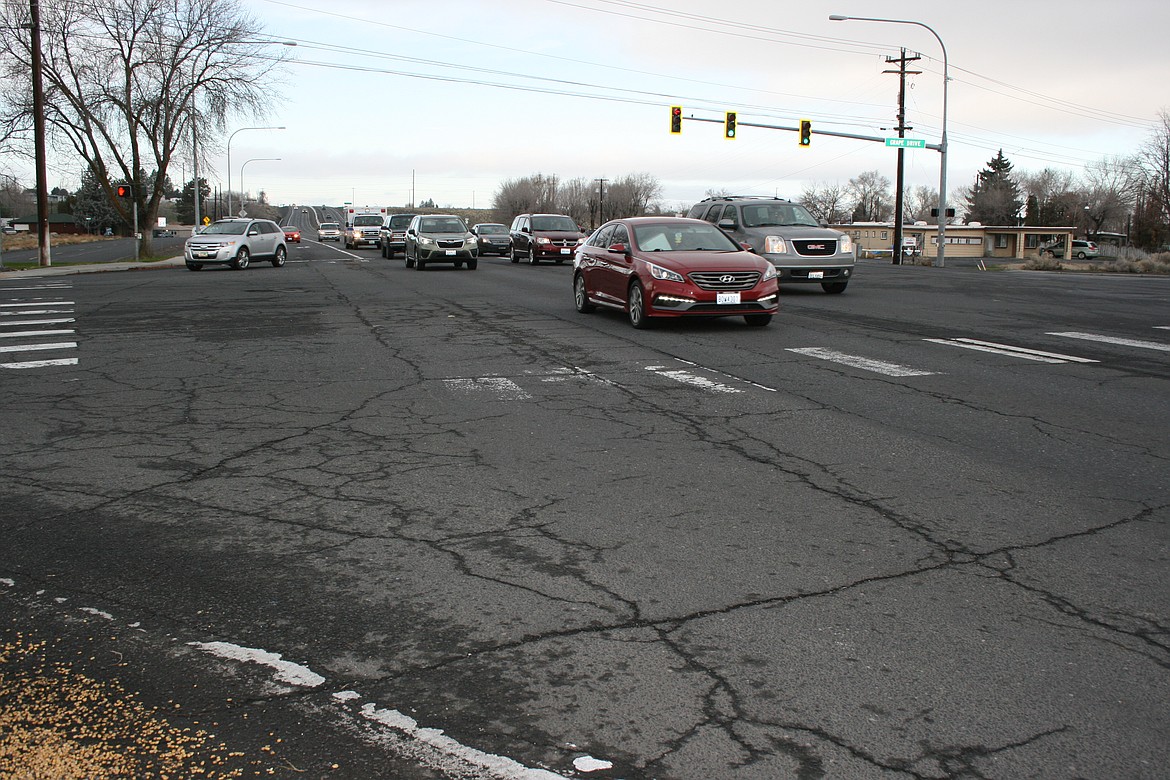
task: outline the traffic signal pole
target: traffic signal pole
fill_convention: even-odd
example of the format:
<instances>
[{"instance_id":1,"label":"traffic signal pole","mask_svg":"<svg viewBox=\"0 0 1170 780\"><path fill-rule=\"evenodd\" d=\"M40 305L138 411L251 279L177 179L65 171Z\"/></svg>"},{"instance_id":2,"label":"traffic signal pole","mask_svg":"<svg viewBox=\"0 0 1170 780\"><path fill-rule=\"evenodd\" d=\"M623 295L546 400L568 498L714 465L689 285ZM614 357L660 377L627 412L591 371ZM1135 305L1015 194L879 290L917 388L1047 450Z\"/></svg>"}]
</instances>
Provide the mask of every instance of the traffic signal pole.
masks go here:
<instances>
[{"instance_id":1,"label":"traffic signal pole","mask_svg":"<svg viewBox=\"0 0 1170 780\"><path fill-rule=\"evenodd\" d=\"M823 130L815 130L810 129L809 134L846 138L884 143L886 139L882 137L843 132ZM739 121L737 116L736 127L751 127L800 132L800 126L777 125ZM713 123L726 126L726 119L715 119L691 116L684 116L683 120ZM918 148L924 148L941 151L940 144L927 143Z\"/></svg>"}]
</instances>

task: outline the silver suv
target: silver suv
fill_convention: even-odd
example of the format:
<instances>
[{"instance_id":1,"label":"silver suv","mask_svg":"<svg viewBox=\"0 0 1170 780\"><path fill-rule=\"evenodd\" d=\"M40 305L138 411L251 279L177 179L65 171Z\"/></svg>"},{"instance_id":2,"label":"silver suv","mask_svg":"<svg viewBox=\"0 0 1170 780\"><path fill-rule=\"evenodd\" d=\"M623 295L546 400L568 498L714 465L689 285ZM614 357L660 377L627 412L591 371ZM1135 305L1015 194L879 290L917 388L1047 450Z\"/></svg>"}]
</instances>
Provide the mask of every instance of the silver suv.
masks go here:
<instances>
[{"instance_id":1,"label":"silver suv","mask_svg":"<svg viewBox=\"0 0 1170 780\"><path fill-rule=\"evenodd\" d=\"M404 253L406 266L424 270L427 264L436 262L453 263L456 268L462 268L465 264L470 271L476 269L478 264L478 237L470 232L461 218L455 215L416 215L411 221L405 233Z\"/></svg>"},{"instance_id":2,"label":"silver suv","mask_svg":"<svg viewBox=\"0 0 1170 780\"><path fill-rule=\"evenodd\" d=\"M800 204L773 197L727 196L708 198L693 206L687 216L706 220L719 227L737 242L750 245L752 251L770 261L776 268L780 283L820 283L825 292L835 294L843 292L854 272L855 262L851 238L846 234L827 228Z\"/></svg>"},{"instance_id":3,"label":"silver suv","mask_svg":"<svg viewBox=\"0 0 1170 780\"><path fill-rule=\"evenodd\" d=\"M275 268L284 266L287 256L287 249L284 230L271 220L234 218L218 220L185 241L184 254L186 266L190 271L198 271L208 264L229 265L232 269L241 270L247 268L252 258L269 260Z\"/></svg>"}]
</instances>

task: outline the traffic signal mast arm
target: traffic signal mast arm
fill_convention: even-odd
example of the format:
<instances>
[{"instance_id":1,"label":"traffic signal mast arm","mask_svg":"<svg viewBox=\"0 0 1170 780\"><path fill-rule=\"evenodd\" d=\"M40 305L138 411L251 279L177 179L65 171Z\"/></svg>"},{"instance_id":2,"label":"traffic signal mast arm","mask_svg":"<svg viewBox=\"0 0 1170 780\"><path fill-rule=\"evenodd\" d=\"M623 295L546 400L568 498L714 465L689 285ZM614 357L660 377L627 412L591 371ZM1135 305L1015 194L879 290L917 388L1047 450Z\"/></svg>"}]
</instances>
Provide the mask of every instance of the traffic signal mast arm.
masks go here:
<instances>
[{"instance_id":1,"label":"traffic signal mast arm","mask_svg":"<svg viewBox=\"0 0 1170 780\"><path fill-rule=\"evenodd\" d=\"M855 139L882 143L886 143L886 138L852 133L813 129L810 134ZM736 127L754 127L790 131L800 133L799 125L788 126L748 122L736 118ZM695 121L719 124L725 124L725 119L714 119L689 116L685 116L681 118L688 121ZM941 144L926 143L925 148L941 151Z\"/></svg>"}]
</instances>

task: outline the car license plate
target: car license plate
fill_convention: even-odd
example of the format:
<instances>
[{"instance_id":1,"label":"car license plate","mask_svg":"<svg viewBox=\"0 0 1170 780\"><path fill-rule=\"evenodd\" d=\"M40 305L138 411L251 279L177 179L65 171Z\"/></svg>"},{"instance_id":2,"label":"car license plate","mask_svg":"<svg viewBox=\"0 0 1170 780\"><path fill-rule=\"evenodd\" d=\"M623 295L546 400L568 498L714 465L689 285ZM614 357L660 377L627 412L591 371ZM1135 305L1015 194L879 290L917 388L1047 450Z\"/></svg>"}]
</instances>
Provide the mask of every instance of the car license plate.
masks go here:
<instances>
[{"instance_id":1,"label":"car license plate","mask_svg":"<svg viewBox=\"0 0 1170 780\"><path fill-rule=\"evenodd\" d=\"M810 279L824 279L824 271L810 271L808 277Z\"/></svg>"},{"instance_id":2,"label":"car license plate","mask_svg":"<svg viewBox=\"0 0 1170 780\"><path fill-rule=\"evenodd\" d=\"M565 255L569 255L572 251L568 248L563 248L560 250L560 254Z\"/></svg>"},{"instance_id":3,"label":"car license plate","mask_svg":"<svg viewBox=\"0 0 1170 780\"><path fill-rule=\"evenodd\" d=\"M740 292L717 292L717 304L739 304L741 301L741 296Z\"/></svg>"},{"instance_id":4,"label":"car license plate","mask_svg":"<svg viewBox=\"0 0 1170 780\"><path fill-rule=\"evenodd\" d=\"M197 252L192 254L197 258L204 259L212 257L214 253L204 252Z\"/></svg>"},{"instance_id":5,"label":"car license plate","mask_svg":"<svg viewBox=\"0 0 1170 780\"><path fill-rule=\"evenodd\" d=\"M456 250L448 249L450 250L446 250L445 254L448 256L455 256L456 254Z\"/></svg>"}]
</instances>

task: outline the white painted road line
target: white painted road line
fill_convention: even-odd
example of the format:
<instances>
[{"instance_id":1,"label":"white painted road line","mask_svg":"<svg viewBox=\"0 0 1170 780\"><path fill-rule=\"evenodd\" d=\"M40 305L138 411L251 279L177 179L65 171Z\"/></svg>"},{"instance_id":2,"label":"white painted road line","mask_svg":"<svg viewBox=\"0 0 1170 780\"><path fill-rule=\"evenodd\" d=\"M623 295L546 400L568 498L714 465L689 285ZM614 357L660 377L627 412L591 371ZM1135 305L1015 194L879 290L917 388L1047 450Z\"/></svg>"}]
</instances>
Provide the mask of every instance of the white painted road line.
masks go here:
<instances>
[{"instance_id":1,"label":"white painted road line","mask_svg":"<svg viewBox=\"0 0 1170 780\"><path fill-rule=\"evenodd\" d=\"M6 321L0 322L0 326L7 327L12 327L24 325L37 325L60 324L76 322L75 318L59 318L55 319L26 320Z\"/></svg>"},{"instance_id":2,"label":"white painted road line","mask_svg":"<svg viewBox=\"0 0 1170 780\"><path fill-rule=\"evenodd\" d=\"M72 306L76 304L71 301L47 301L42 299L35 302L13 303L0 304L0 308L23 308L37 306Z\"/></svg>"},{"instance_id":3,"label":"white painted road line","mask_svg":"<svg viewBox=\"0 0 1170 780\"><path fill-rule=\"evenodd\" d=\"M786 350L792 352L889 376L897 377L926 376L935 374L936 372L921 370L882 361L847 354L824 348L791 348Z\"/></svg>"},{"instance_id":4,"label":"white painted road line","mask_svg":"<svg viewBox=\"0 0 1170 780\"><path fill-rule=\"evenodd\" d=\"M0 368L5 369L28 369L55 366L78 365L78 358L69 358L67 359L59 359L36 361L32 361L13 363L0 363Z\"/></svg>"},{"instance_id":5,"label":"white painted road line","mask_svg":"<svg viewBox=\"0 0 1170 780\"><path fill-rule=\"evenodd\" d=\"M929 342L958 347L1050 364L1072 363L1095 363L1100 361L1080 357L1047 352L1009 345L966 338L956 339L923 339Z\"/></svg>"},{"instance_id":6,"label":"white painted road line","mask_svg":"<svg viewBox=\"0 0 1170 780\"><path fill-rule=\"evenodd\" d=\"M72 285L70 284L45 284L40 286L30 287L22 287L0 288L0 292L25 291L51 289L71 289Z\"/></svg>"},{"instance_id":7,"label":"white painted road line","mask_svg":"<svg viewBox=\"0 0 1170 780\"><path fill-rule=\"evenodd\" d=\"M678 382L716 393L733 394L741 393L741 390L714 381L682 370L667 370L665 366L646 366L645 369Z\"/></svg>"},{"instance_id":8,"label":"white painted road line","mask_svg":"<svg viewBox=\"0 0 1170 780\"><path fill-rule=\"evenodd\" d=\"M0 338L31 337L38 336L61 335L74 334L75 330L64 330L21 331L8 333L0 333Z\"/></svg>"},{"instance_id":9,"label":"white painted road line","mask_svg":"<svg viewBox=\"0 0 1170 780\"><path fill-rule=\"evenodd\" d=\"M1170 344L1157 342L1120 338L1094 334L1075 332L1055 332L1046 334L1056 336L1091 341L1115 345L1170 352Z\"/></svg>"},{"instance_id":10,"label":"white painted road line","mask_svg":"<svg viewBox=\"0 0 1170 780\"><path fill-rule=\"evenodd\" d=\"M739 382L770 392L779 392L776 388L769 387L738 376L712 369L703 367L698 364L678 358L674 358L679 362L726 377L732 380Z\"/></svg>"},{"instance_id":11,"label":"white painted road line","mask_svg":"<svg viewBox=\"0 0 1170 780\"><path fill-rule=\"evenodd\" d=\"M75 348L78 346L76 342L60 342L46 344L28 345L0 346L0 353L13 352L23 352Z\"/></svg>"},{"instance_id":12,"label":"white painted road line","mask_svg":"<svg viewBox=\"0 0 1170 780\"><path fill-rule=\"evenodd\" d=\"M0 317L25 316L56 314L70 314L74 313L74 309L41 309L39 310L0 311Z\"/></svg>"}]
</instances>

